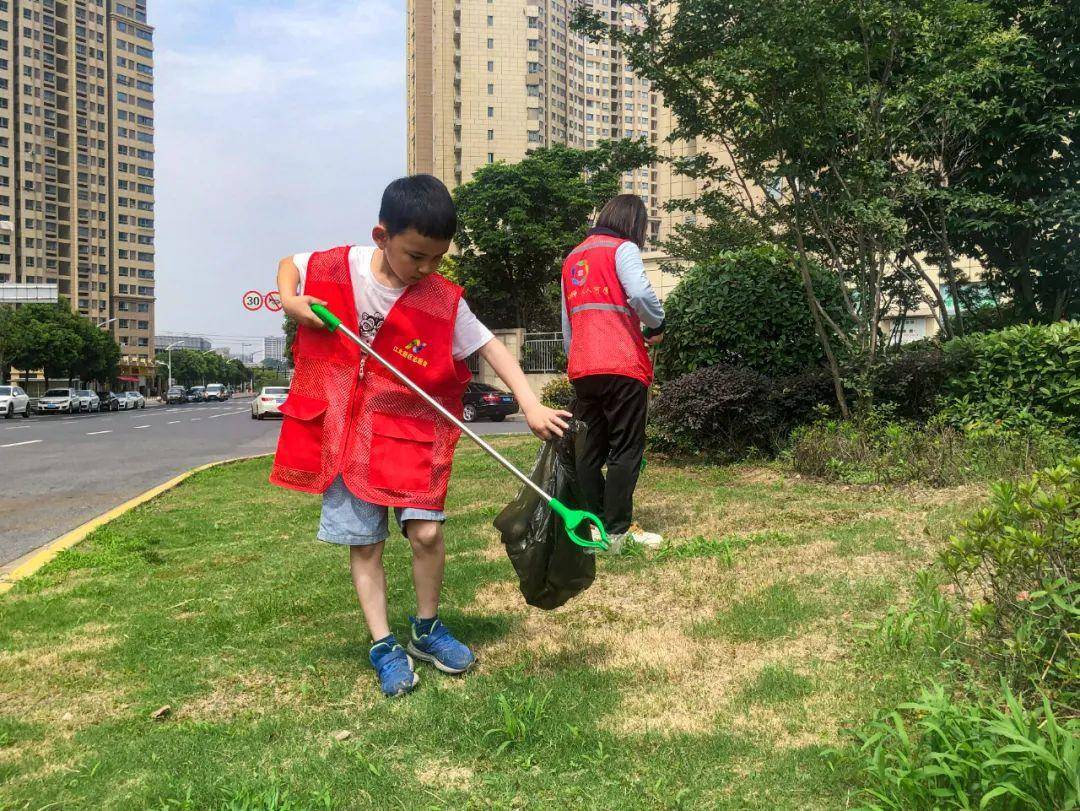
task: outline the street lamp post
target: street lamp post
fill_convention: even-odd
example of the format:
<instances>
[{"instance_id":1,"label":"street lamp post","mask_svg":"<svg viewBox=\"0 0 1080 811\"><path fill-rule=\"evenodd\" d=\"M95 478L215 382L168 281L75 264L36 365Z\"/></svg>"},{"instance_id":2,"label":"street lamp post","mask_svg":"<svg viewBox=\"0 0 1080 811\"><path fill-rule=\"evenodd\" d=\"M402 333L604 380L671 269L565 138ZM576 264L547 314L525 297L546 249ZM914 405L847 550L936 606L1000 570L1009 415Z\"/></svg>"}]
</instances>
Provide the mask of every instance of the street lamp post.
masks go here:
<instances>
[{"instance_id":1,"label":"street lamp post","mask_svg":"<svg viewBox=\"0 0 1080 811\"><path fill-rule=\"evenodd\" d=\"M175 347L185 342L183 341L177 341L167 346L166 348L168 359L168 375L167 388L172 386L173 384L171 369L172 369L171 362L171 353L174 347Z\"/></svg>"}]
</instances>

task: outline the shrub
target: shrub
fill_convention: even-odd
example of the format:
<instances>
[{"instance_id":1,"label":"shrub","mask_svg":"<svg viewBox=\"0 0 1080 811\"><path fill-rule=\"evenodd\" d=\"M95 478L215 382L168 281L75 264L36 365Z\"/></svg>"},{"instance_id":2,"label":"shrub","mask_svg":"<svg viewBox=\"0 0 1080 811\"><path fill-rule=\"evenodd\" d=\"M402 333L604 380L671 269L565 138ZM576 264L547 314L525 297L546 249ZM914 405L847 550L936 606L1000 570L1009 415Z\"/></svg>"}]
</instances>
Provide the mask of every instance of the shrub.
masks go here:
<instances>
[{"instance_id":1,"label":"shrub","mask_svg":"<svg viewBox=\"0 0 1080 811\"><path fill-rule=\"evenodd\" d=\"M1074 719L1059 721L1047 701L1037 710L1027 711L1007 688L1003 697L1004 709L952 698L941 686L925 690L918 701L899 706L899 710L883 713L858 734L859 744L846 754L860 766L867 781L868 808L905 810L926 808L1059 809L1075 808L1080 797L1080 724Z\"/></svg>"},{"instance_id":2,"label":"shrub","mask_svg":"<svg viewBox=\"0 0 1080 811\"><path fill-rule=\"evenodd\" d=\"M575 395L573 387L567 377L558 377L545 384L541 391L541 400L543 404L550 408L569 410Z\"/></svg>"},{"instance_id":3,"label":"shrub","mask_svg":"<svg viewBox=\"0 0 1080 811\"><path fill-rule=\"evenodd\" d=\"M852 420L823 420L794 430L787 452L795 470L805 475L857 484L918 482L934 486L947 486L1026 473L1050 465L1076 451L1074 444L1037 424L1014 428L993 425L959 428L936 419L925 425L895 420L893 408L883 406Z\"/></svg>"},{"instance_id":4,"label":"shrub","mask_svg":"<svg viewBox=\"0 0 1080 811\"><path fill-rule=\"evenodd\" d=\"M968 371L972 364L972 351L968 345L960 345L947 351L943 345L934 340L924 340L900 347L884 357L871 371L875 403L892 405L898 417L924 421L936 414L940 408L940 399L946 384Z\"/></svg>"},{"instance_id":5,"label":"shrub","mask_svg":"<svg viewBox=\"0 0 1080 811\"><path fill-rule=\"evenodd\" d=\"M777 430L785 436L795 428L808 423L824 414L835 413L838 409L832 376L827 368L809 368L797 374L780 377L775 380L772 395L772 406L778 422Z\"/></svg>"},{"instance_id":6,"label":"shrub","mask_svg":"<svg viewBox=\"0 0 1080 811\"><path fill-rule=\"evenodd\" d=\"M727 459L740 458L753 449L770 451L774 446L777 433L777 420L773 405L773 385L768 377L746 368L720 365L684 375L664 385L654 404L649 426L650 445L659 451L689 453L711 453Z\"/></svg>"},{"instance_id":7,"label":"shrub","mask_svg":"<svg viewBox=\"0 0 1080 811\"><path fill-rule=\"evenodd\" d=\"M971 623L979 638L977 648L994 659L1019 689L1039 688L1055 698L1062 689L1080 697L1080 639L1075 632L1080 624L1080 584L1075 579L1080 563L1080 456L1067 463L1035 474L1029 480L1015 484L1005 482L994 485L990 505L966 522L960 535L952 538L941 559L955 580L960 598L971 611Z\"/></svg>"},{"instance_id":8,"label":"shrub","mask_svg":"<svg viewBox=\"0 0 1080 811\"><path fill-rule=\"evenodd\" d=\"M1009 424L1017 419L1031 418L1080 439L1080 322L1073 321L1044 326L1025 325L953 340L944 345L945 353L960 357L964 371L946 380L943 389L946 416L953 424L998 423Z\"/></svg>"},{"instance_id":9,"label":"shrub","mask_svg":"<svg viewBox=\"0 0 1080 811\"><path fill-rule=\"evenodd\" d=\"M786 250L772 245L721 253L714 260L691 267L666 301L667 327L663 349L658 358L659 376L665 381L696 370L722 364L744 366L771 377L783 376L821 365L823 357L794 258ZM812 272L816 291L824 307L838 323L845 323L841 291L835 276L817 268Z\"/></svg>"}]
</instances>

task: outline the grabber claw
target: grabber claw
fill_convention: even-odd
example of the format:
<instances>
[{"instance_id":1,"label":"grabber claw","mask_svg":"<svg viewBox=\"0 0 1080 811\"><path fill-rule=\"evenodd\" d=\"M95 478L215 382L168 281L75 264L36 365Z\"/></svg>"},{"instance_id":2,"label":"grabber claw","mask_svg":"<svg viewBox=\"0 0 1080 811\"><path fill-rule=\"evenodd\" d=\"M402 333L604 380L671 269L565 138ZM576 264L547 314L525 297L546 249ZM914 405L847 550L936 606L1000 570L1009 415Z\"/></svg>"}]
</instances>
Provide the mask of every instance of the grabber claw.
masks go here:
<instances>
[{"instance_id":1,"label":"grabber claw","mask_svg":"<svg viewBox=\"0 0 1080 811\"><path fill-rule=\"evenodd\" d=\"M551 508L563 521L567 533L571 540L578 546L606 551L610 545L607 532L602 523L596 515L586 511L569 508L553 497L548 504ZM583 524L596 526L599 534L599 540L595 540L590 537L582 537L577 533Z\"/></svg>"}]
</instances>

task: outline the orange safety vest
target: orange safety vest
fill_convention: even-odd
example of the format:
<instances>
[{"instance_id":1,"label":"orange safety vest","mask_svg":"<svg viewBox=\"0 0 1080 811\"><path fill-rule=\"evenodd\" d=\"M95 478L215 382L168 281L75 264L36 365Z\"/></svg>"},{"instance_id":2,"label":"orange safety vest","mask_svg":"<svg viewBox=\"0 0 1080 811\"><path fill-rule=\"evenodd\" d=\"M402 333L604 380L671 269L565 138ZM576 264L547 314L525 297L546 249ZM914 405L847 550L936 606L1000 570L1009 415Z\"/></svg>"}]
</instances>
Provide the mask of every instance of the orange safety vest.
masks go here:
<instances>
[{"instance_id":1,"label":"orange safety vest","mask_svg":"<svg viewBox=\"0 0 1080 811\"><path fill-rule=\"evenodd\" d=\"M280 408L284 418L270 481L279 486L311 493L324 493L339 473L352 494L373 504L443 510L456 445L461 431L342 335L324 329L300 325L293 345L294 375L287 400ZM463 289L435 273L405 289L378 330L372 347L456 416L461 416L463 392L471 377L465 363L452 357L453 332ZM308 262L304 293L321 299L356 334L360 334L346 246L313 254Z\"/></svg>"},{"instance_id":2,"label":"orange safety vest","mask_svg":"<svg viewBox=\"0 0 1080 811\"><path fill-rule=\"evenodd\" d=\"M591 375L612 374L634 378L648 386L653 380L653 367L642 336L640 320L629 304L616 272L616 251L626 240L597 233L589 237L571 252L563 263L562 290L571 328L571 339L568 363L568 376L570 380Z\"/></svg>"}]
</instances>

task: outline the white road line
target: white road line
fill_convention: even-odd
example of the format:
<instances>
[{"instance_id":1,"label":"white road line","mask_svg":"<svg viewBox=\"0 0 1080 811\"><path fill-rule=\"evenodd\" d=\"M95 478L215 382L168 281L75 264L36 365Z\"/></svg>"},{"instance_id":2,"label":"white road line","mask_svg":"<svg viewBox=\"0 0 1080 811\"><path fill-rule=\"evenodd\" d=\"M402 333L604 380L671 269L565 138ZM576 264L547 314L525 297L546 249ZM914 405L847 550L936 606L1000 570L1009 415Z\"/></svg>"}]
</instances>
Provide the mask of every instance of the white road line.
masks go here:
<instances>
[{"instance_id":1,"label":"white road line","mask_svg":"<svg viewBox=\"0 0 1080 811\"><path fill-rule=\"evenodd\" d=\"M102 430L104 431L90 432L85 435L92 436L104 434L112 433L112 430Z\"/></svg>"},{"instance_id":2,"label":"white road line","mask_svg":"<svg viewBox=\"0 0 1080 811\"><path fill-rule=\"evenodd\" d=\"M43 440L32 440L28 441L3 445L0 445L0 448L9 448L35 444L43 442Z\"/></svg>"},{"instance_id":3,"label":"white road line","mask_svg":"<svg viewBox=\"0 0 1080 811\"><path fill-rule=\"evenodd\" d=\"M221 417L243 413L247 412L246 408L245 410L233 411L215 415L208 419L213 419Z\"/></svg>"},{"instance_id":4,"label":"white road line","mask_svg":"<svg viewBox=\"0 0 1080 811\"><path fill-rule=\"evenodd\" d=\"M131 429L133 430L137 430L150 428L152 426L148 425L144 425L140 426L136 426Z\"/></svg>"},{"instance_id":5,"label":"white road line","mask_svg":"<svg viewBox=\"0 0 1080 811\"><path fill-rule=\"evenodd\" d=\"M174 424L178 424L182 421L177 420L179 421L170 421L166 424L170 425Z\"/></svg>"},{"instance_id":6,"label":"white road line","mask_svg":"<svg viewBox=\"0 0 1080 811\"><path fill-rule=\"evenodd\" d=\"M202 418L193 418L189 421L193 422L197 421L201 421Z\"/></svg>"}]
</instances>

